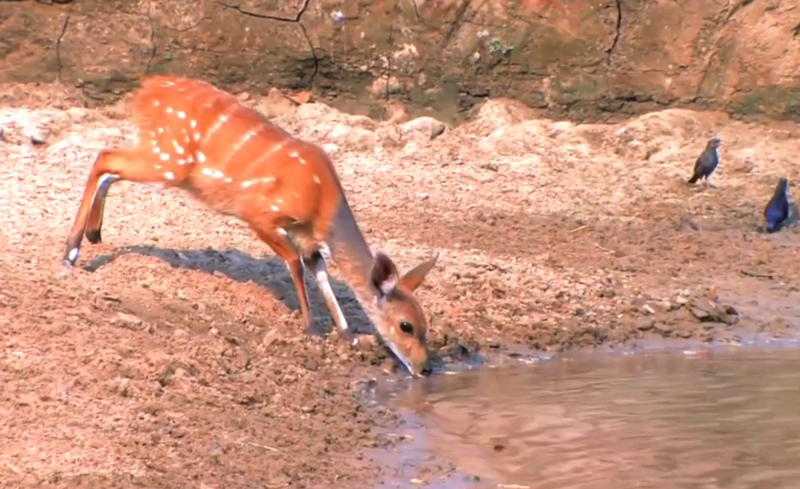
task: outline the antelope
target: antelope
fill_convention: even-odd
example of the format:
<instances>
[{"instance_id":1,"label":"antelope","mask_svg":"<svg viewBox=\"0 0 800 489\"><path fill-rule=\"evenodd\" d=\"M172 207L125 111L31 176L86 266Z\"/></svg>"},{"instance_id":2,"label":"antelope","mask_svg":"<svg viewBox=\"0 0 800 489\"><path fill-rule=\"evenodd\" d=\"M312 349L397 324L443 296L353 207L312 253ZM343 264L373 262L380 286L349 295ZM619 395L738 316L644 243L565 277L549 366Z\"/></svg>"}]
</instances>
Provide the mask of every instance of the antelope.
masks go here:
<instances>
[{"instance_id":1,"label":"antelope","mask_svg":"<svg viewBox=\"0 0 800 489\"><path fill-rule=\"evenodd\" d=\"M379 250L373 253L357 223L331 159L320 146L294 137L267 120L262 114L243 105L234 96L203 81L155 74L144 79L133 97L131 118L138 136L133 148L108 147L99 152L92 167L67 241L63 259L68 268L76 265L83 236L92 244L100 243L106 197L113 183L124 181L165 187L180 187L219 215L233 216L243 222L286 263L298 295L303 323L309 331L314 321L303 273L310 268L336 325L345 334L349 326L330 285L325 259L333 260L375 327L377 335L414 377L428 376L432 372L426 340L427 322L423 309L413 294L436 264L438 253L401 275L391 257Z\"/></svg>"}]
</instances>

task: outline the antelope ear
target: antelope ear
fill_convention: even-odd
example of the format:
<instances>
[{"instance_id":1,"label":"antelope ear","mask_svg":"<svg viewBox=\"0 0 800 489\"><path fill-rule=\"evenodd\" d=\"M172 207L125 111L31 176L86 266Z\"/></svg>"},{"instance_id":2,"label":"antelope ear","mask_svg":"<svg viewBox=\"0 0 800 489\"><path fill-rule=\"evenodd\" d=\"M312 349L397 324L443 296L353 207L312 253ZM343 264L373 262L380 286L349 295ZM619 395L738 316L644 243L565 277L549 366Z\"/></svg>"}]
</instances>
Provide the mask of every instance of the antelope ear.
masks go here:
<instances>
[{"instance_id":1,"label":"antelope ear","mask_svg":"<svg viewBox=\"0 0 800 489\"><path fill-rule=\"evenodd\" d=\"M423 282L427 275L433 268L438 260L439 254L437 253L436 255L406 272L399 280L397 286L412 292L417 289Z\"/></svg>"},{"instance_id":2,"label":"antelope ear","mask_svg":"<svg viewBox=\"0 0 800 489\"><path fill-rule=\"evenodd\" d=\"M376 251L374 255L374 262L370 278L373 284L383 296L387 295L397 284L399 275L395 264L387 255L380 251Z\"/></svg>"}]
</instances>

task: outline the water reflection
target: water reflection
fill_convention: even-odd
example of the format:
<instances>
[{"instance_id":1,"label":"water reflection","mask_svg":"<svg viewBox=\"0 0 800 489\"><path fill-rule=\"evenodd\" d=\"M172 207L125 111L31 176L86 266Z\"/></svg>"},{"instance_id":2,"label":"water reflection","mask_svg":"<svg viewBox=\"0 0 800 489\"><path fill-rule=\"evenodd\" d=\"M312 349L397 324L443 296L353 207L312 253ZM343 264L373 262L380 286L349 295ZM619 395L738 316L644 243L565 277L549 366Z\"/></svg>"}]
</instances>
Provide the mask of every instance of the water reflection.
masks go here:
<instances>
[{"instance_id":1,"label":"water reflection","mask_svg":"<svg viewBox=\"0 0 800 489\"><path fill-rule=\"evenodd\" d=\"M712 352L691 356L667 352L628 356L579 357L545 362L535 366L488 368L411 383L409 391L395 396L394 402L405 406L410 419L418 419L422 427L410 431L417 441L414 448L449 459L463 473L480 476L483 482L539 489L662 488L800 488L800 350L743 348L737 351Z\"/></svg>"}]
</instances>

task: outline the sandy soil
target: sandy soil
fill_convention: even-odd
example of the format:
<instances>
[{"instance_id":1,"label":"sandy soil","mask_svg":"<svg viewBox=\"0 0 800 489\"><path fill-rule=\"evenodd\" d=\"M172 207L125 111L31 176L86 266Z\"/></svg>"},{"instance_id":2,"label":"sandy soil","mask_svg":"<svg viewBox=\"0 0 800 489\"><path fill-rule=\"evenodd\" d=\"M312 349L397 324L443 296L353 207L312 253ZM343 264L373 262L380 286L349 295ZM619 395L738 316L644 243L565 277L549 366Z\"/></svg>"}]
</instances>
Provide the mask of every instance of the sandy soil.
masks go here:
<instances>
[{"instance_id":1,"label":"sandy soil","mask_svg":"<svg viewBox=\"0 0 800 489\"><path fill-rule=\"evenodd\" d=\"M108 201L102 245L84 245L80 269L65 273L59 261L93 155L104 146L124 143L133 136L122 106L89 111L61 90L44 87L6 87L1 95L0 124L4 131L0 218L4 227L0 265L1 425L0 482L17 487L365 487L368 481L390 476L367 455L369 448L390 447L395 438L378 433L395 419L392 410L364 408L359 380L379 374L386 355L369 341L352 350L334 334L326 340L301 334L296 297L285 267L238 222L213 215L180 191L158 192L128 184L115 186ZM769 237L759 232L761 212L779 176L798 177L794 158L800 153L800 127L790 124L763 126L728 120L724 115L676 110L654 113L615 125L579 125L535 119L533 113L508 101L491 101L482 107L471 123L445 130L432 118L380 123L311 103L296 107L274 93L271 97L246 99L294 133L324 145L333 154L352 204L371 243L389 252L404 269L438 250L441 261L419 294L431 318L431 341L444 362L524 348L551 351L674 338L734 342L755 333L773 337L795 336L798 319L796 300L800 275L797 227ZM712 133L724 139L718 191L690 188L684 183L697 156ZM349 290L338 287L347 314L358 312ZM330 321L319 299L313 305L321 321ZM32 145L31 134L47 142Z\"/></svg>"}]
</instances>

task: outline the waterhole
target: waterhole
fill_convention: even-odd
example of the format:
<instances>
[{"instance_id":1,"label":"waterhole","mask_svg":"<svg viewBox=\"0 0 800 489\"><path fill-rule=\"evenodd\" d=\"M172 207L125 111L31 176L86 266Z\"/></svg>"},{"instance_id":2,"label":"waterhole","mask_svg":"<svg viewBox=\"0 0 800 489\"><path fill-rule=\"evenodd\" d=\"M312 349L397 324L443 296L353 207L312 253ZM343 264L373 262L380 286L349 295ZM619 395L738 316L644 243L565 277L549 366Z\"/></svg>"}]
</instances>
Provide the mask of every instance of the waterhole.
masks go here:
<instances>
[{"instance_id":1,"label":"waterhole","mask_svg":"<svg viewBox=\"0 0 800 489\"><path fill-rule=\"evenodd\" d=\"M384 487L412 487L422 485L441 488L500 487L524 489L713 488L795 488L800 476L800 348L747 348L682 352L668 351L610 355L580 354L530 365L508 366L456 372L401 386L378 384L376 400L401 408L404 418L402 436L407 439L392 460L406 468L407 480L390 482ZM436 460L450 468L445 474L432 472L429 480L412 475L414 464Z\"/></svg>"}]
</instances>

